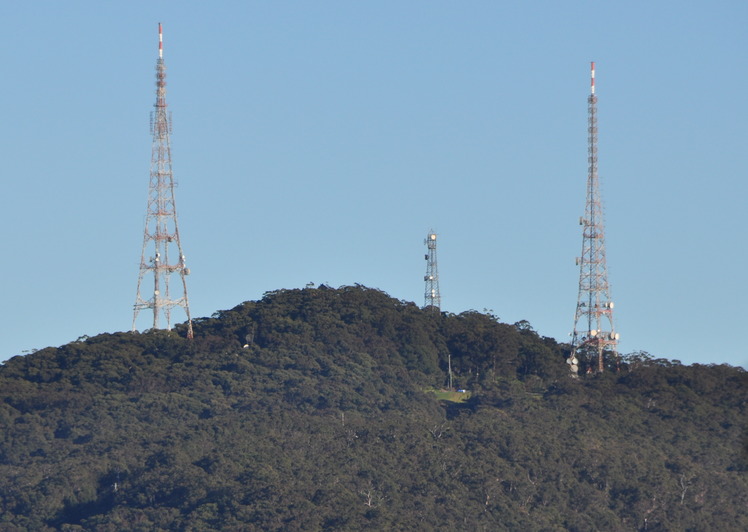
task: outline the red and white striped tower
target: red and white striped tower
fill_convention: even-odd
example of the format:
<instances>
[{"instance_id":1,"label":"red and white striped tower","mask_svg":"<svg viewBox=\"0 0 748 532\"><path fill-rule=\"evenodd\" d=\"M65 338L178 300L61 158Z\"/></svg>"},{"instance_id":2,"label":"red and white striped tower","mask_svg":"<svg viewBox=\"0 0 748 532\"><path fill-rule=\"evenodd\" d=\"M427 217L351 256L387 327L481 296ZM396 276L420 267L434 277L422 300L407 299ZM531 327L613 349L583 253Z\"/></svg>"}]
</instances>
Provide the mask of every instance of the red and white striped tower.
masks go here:
<instances>
[{"instance_id":1,"label":"red and white striped tower","mask_svg":"<svg viewBox=\"0 0 748 532\"><path fill-rule=\"evenodd\" d=\"M598 179L597 116L597 98L595 94L595 63L591 62L591 87L588 99L588 172L585 216L579 218L583 229L583 239L582 254L577 260L580 270L578 301L575 314L570 357L567 361L573 374L577 376L580 366L586 368L586 372L602 372L604 368L604 357L609 354L618 363L617 343L620 335L614 331L613 312L614 305L610 297L606 260L603 211Z\"/></svg>"},{"instance_id":2,"label":"red and white striped tower","mask_svg":"<svg viewBox=\"0 0 748 532\"><path fill-rule=\"evenodd\" d=\"M153 137L151 166L147 210L132 329L136 331L136 323L140 310L149 309L153 311L152 328L160 328L160 314L164 316L166 330L171 329L171 310L175 307L181 307L185 310L187 319L187 336L192 339L193 333L188 301L186 277L190 272L186 266L178 228L170 147L171 117L167 111L166 94L166 69L163 59L163 47L162 26L159 22L159 55L156 65L156 101L151 116L151 130ZM153 272L154 285L152 293L145 288L143 281L146 274ZM178 275L181 281L175 288L169 283L172 273ZM147 258L149 246L153 243L153 255Z\"/></svg>"}]
</instances>

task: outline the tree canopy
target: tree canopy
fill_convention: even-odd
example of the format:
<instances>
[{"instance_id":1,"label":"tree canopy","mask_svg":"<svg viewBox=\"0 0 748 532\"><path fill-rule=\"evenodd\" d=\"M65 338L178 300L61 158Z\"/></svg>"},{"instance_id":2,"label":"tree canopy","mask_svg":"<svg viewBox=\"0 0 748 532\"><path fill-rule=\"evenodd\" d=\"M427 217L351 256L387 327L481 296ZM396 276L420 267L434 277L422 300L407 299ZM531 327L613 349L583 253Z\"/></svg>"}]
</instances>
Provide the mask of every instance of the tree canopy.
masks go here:
<instances>
[{"instance_id":1,"label":"tree canopy","mask_svg":"<svg viewBox=\"0 0 748 532\"><path fill-rule=\"evenodd\" d=\"M570 346L537 334L527 322L507 325L491 314L469 311L457 315L426 311L377 290L356 286L335 289L324 287L276 291L194 322L195 339L185 339L185 330L105 334L10 359L0 369L0 530L543 530L748 530L748 440L746 436L747 374L728 365L683 365L638 352L624 357L620 371L571 380L565 361ZM436 392L446 387L449 363L459 393L446 400Z\"/></svg>"}]
</instances>

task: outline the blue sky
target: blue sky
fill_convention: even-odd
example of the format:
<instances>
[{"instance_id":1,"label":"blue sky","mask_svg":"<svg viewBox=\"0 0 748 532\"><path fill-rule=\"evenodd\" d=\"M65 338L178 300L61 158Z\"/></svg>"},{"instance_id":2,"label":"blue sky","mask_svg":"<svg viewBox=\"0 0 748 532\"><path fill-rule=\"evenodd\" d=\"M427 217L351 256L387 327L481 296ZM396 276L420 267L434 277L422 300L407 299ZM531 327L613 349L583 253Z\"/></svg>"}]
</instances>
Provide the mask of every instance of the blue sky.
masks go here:
<instances>
[{"instance_id":1,"label":"blue sky","mask_svg":"<svg viewBox=\"0 0 748 532\"><path fill-rule=\"evenodd\" d=\"M527 319L540 334L566 341L572 328L579 273L574 260L581 250L580 217L585 199L589 61L596 61L599 120L599 165L606 216L609 275L623 354L637 350L688 363L727 363L746 367L748 228L746 169L748 165L748 4L742 1L516 2L379 1L375 2L74 2L4 2L0 7L0 62L3 66L1 145L3 248L0 359L89 335L130 329L142 240L150 159L149 115L155 100L154 67L157 56L157 22L163 22L169 105L173 115L172 149L182 243L192 275L187 279L193 317L208 316L275 289L303 287L307 282L378 287L396 298L423 303L424 237L432 226L437 232L443 310L490 309L506 323Z\"/></svg>"}]
</instances>

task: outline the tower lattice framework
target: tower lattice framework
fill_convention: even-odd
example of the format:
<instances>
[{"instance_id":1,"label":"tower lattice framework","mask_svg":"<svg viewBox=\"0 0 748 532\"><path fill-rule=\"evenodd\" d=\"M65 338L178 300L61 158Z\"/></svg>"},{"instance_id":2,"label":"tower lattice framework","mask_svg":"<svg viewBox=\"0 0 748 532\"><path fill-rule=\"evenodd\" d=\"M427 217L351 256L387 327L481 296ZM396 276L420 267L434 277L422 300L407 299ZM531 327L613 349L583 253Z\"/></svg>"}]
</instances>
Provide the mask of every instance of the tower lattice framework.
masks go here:
<instances>
[{"instance_id":1,"label":"tower lattice framework","mask_svg":"<svg viewBox=\"0 0 748 532\"><path fill-rule=\"evenodd\" d=\"M578 374L580 362L584 362L588 372L602 372L604 368L604 357L608 354L618 363L618 354L617 347L619 335L615 330L613 318L614 304L610 297L605 248L605 236L603 212L598 176L597 119L597 98L595 94L595 63L591 62L591 90L588 100L588 173L585 215L579 219L583 230L582 254L577 260L580 270L578 298L575 315L570 357L567 361L574 376Z\"/></svg>"},{"instance_id":2,"label":"tower lattice framework","mask_svg":"<svg viewBox=\"0 0 748 532\"><path fill-rule=\"evenodd\" d=\"M167 110L166 95L166 68L163 58L163 47L162 26L159 22L159 53L156 65L156 103L151 114L152 152L147 210L132 329L136 331L136 323L140 310L153 310L153 329L160 328L160 318L163 314L166 329L171 329L171 312L176 307L184 308L187 319L187 337L192 338L193 332L188 300L186 277L190 272L186 266L178 228L170 145L171 117ZM145 285L144 280L149 273L153 274L153 289L151 293ZM179 282L174 286L170 281L172 274L179 275ZM154 254L147 258L150 243Z\"/></svg>"},{"instance_id":3,"label":"tower lattice framework","mask_svg":"<svg viewBox=\"0 0 748 532\"><path fill-rule=\"evenodd\" d=\"M437 261L437 234L431 229L428 234L424 242L427 246L428 253L424 256L427 262L426 274L424 277L425 285L424 308L436 311L440 311L441 303L441 299L439 287L439 279Z\"/></svg>"}]
</instances>

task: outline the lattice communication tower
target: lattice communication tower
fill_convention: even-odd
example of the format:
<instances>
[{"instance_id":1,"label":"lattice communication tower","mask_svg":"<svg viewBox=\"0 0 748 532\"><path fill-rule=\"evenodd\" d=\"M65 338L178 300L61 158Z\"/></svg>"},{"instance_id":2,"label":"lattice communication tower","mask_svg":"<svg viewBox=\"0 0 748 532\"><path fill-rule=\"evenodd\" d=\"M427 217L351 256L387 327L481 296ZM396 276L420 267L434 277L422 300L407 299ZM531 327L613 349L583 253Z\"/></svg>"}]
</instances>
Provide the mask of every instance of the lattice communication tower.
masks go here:
<instances>
[{"instance_id":1,"label":"lattice communication tower","mask_svg":"<svg viewBox=\"0 0 748 532\"><path fill-rule=\"evenodd\" d=\"M171 312L174 307L184 308L187 318L187 336L192 339L193 333L188 301L186 277L191 271L186 267L178 227L170 147L171 115L167 110L166 95L166 68L163 58L163 47L162 26L159 22L159 53L156 65L156 101L151 116L151 130L153 137L148 202L133 321L134 332L139 311L149 309L153 311L153 329L160 328L159 321L163 313L167 329L171 329ZM143 282L146 275L152 272L154 281L153 290L150 294ZM178 274L180 281L176 287L169 283L172 274ZM153 243L153 255L148 258L148 246Z\"/></svg>"},{"instance_id":2,"label":"lattice communication tower","mask_svg":"<svg viewBox=\"0 0 748 532\"><path fill-rule=\"evenodd\" d=\"M595 94L595 63L591 62L591 90L588 100L588 174L585 216L581 217L579 222L583 229L582 256L576 259L580 268L579 289L572 336L571 352L567 361L574 376L578 374L580 362L585 364L588 372L602 372L604 368L604 358L607 353L618 363L618 354L617 347L619 335L615 330L613 319L614 304L610 297L605 250L604 222L598 175L597 122L597 98Z\"/></svg>"},{"instance_id":3,"label":"lattice communication tower","mask_svg":"<svg viewBox=\"0 0 748 532\"><path fill-rule=\"evenodd\" d=\"M428 252L425 256L427 262L426 275L424 276L425 286L425 297L424 308L429 310L440 311L441 300L439 288L439 279L437 263L437 255L436 251L437 243L437 235L432 228L429 232L424 242L427 246Z\"/></svg>"}]
</instances>

